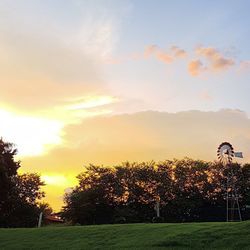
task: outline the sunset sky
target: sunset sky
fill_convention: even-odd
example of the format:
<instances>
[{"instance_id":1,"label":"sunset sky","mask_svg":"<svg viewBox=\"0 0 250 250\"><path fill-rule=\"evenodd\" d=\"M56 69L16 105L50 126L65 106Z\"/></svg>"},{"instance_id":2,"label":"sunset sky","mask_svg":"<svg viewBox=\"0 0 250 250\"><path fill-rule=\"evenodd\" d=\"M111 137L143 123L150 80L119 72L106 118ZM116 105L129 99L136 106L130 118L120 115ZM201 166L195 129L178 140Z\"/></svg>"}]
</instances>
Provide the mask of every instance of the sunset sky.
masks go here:
<instances>
[{"instance_id":1,"label":"sunset sky","mask_svg":"<svg viewBox=\"0 0 250 250\"><path fill-rule=\"evenodd\" d=\"M167 0L25 0L0 0L0 135L5 140L15 143L19 152L17 158L22 161L21 172L39 172L46 183L47 200L56 211L61 207L64 190L76 184L75 176L88 164L114 165L126 161L143 161L179 158L186 156L198 159L215 160L217 146L224 141L229 141L237 151L243 151L245 163L250 161L250 48L249 44L250 30L250 2L242 0L201 1Z\"/></svg>"}]
</instances>

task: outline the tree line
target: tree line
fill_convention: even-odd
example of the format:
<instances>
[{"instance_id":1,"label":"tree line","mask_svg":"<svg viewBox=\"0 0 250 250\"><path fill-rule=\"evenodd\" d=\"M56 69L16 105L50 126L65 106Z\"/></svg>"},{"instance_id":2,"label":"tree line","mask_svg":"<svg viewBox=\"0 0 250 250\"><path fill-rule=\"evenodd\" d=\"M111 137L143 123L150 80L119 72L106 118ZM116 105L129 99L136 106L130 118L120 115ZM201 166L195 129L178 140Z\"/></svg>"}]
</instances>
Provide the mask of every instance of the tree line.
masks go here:
<instances>
[{"instance_id":1,"label":"tree line","mask_svg":"<svg viewBox=\"0 0 250 250\"><path fill-rule=\"evenodd\" d=\"M226 221L226 205L227 177L230 172L234 174L234 183L239 199L243 219L250 219L250 164L242 164L234 163L225 167L217 162L209 162L185 158L180 160L175 159L159 162L125 163L111 167L91 165L84 167L82 172L77 176L78 184L63 196L65 204L62 209L61 214L65 220L71 224L93 224L116 223L154 222L180 222L203 221ZM45 184L37 173L31 173L17 174L21 163L15 160L16 150L15 145L3 141L0 137L0 227L33 227L37 225L38 217L40 212L51 213L49 205L40 201L46 194L41 190ZM156 217L155 207L158 202L160 209L160 217Z\"/></svg>"},{"instance_id":2,"label":"tree line","mask_svg":"<svg viewBox=\"0 0 250 250\"><path fill-rule=\"evenodd\" d=\"M168 160L161 162L126 163L112 167L107 167L91 165L84 168L84 171L77 176L78 184L72 191L64 195L65 205L63 209L63 215L65 219L73 223L86 224L121 223L148 222L154 221L175 222L208 221L226 221L226 184L229 171L235 175L235 187L237 191L243 219L250 219L250 212L247 207L250 203L250 164L241 165L237 163L233 163L226 167L217 162L209 162L185 158L181 160ZM155 206L158 200L160 207L160 217L156 218Z\"/></svg>"}]
</instances>

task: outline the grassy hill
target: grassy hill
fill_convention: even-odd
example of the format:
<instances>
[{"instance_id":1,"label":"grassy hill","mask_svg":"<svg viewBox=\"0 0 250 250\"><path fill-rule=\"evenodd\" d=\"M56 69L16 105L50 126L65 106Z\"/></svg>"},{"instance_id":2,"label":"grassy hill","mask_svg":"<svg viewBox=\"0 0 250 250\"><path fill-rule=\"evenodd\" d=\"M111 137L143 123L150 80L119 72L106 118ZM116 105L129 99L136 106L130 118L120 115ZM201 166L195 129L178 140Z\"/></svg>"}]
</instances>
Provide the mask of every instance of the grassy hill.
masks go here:
<instances>
[{"instance_id":1,"label":"grassy hill","mask_svg":"<svg viewBox=\"0 0 250 250\"><path fill-rule=\"evenodd\" d=\"M0 249L54 249L121 249L212 249L250 249L250 222L242 222L238 223L197 223L175 224L138 224L116 225L77 226L73 227L50 227L27 229L0 229Z\"/></svg>"}]
</instances>

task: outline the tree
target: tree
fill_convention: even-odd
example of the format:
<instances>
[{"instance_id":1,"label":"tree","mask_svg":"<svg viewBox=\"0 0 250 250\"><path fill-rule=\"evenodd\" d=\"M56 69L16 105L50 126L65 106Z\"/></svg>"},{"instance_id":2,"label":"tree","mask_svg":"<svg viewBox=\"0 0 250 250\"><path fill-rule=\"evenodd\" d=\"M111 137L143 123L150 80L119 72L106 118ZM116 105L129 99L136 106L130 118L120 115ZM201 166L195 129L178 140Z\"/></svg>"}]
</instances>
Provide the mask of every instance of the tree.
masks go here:
<instances>
[{"instance_id":1,"label":"tree","mask_svg":"<svg viewBox=\"0 0 250 250\"><path fill-rule=\"evenodd\" d=\"M113 212L114 196L112 192L114 184L113 181L115 179L113 175L113 170L110 168L104 168L90 165L85 171L77 176L79 184L72 192L65 195L64 200L67 205L64 207L63 216L67 219L74 223L87 224L97 224L110 223L112 222Z\"/></svg>"},{"instance_id":2,"label":"tree","mask_svg":"<svg viewBox=\"0 0 250 250\"><path fill-rule=\"evenodd\" d=\"M39 175L35 173L29 174L24 174L18 175L17 171L20 167L20 162L15 160L14 158L17 152L17 151L13 144L3 141L3 139L0 139L0 227L28 227L35 226L37 222L37 218L39 213L38 204L38 200L44 197L44 192L41 191L41 186L45 185L41 180Z\"/></svg>"},{"instance_id":3,"label":"tree","mask_svg":"<svg viewBox=\"0 0 250 250\"><path fill-rule=\"evenodd\" d=\"M23 174L17 175L15 180L17 191L18 189L18 194L19 198L26 202L30 204L34 204L35 205L37 201L38 200L42 199L45 195L46 194L42 191L41 190L41 186L45 185L44 184L39 175L35 173L25 173Z\"/></svg>"},{"instance_id":4,"label":"tree","mask_svg":"<svg viewBox=\"0 0 250 250\"><path fill-rule=\"evenodd\" d=\"M13 144L4 142L2 138L0 138L0 211L7 199L11 191L14 187L14 183L12 182L12 178L17 175L17 171L20 166L20 162L15 162L14 157L17 152L17 150L15 149Z\"/></svg>"},{"instance_id":5,"label":"tree","mask_svg":"<svg viewBox=\"0 0 250 250\"><path fill-rule=\"evenodd\" d=\"M6 223L5 221L8 216L9 211L11 206L11 202L13 194L16 192L16 188L15 184L14 179L17 175L17 171L20 166L20 162L16 162L14 159L15 154L16 156L17 151L14 147L14 145L10 143L4 142L2 138L0 138L0 226L4 226Z\"/></svg>"}]
</instances>

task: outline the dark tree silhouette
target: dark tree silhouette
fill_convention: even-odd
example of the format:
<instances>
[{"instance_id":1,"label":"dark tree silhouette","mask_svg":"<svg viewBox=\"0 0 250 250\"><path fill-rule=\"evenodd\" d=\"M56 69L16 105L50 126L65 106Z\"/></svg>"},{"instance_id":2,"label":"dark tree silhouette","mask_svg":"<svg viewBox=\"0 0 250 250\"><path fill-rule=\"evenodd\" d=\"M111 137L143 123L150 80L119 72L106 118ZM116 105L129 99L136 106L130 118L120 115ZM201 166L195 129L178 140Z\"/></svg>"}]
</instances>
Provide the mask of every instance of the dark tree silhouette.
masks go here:
<instances>
[{"instance_id":1,"label":"dark tree silhouette","mask_svg":"<svg viewBox=\"0 0 250 250\"><path fill-rule=\"evenodd\" d=\"M64 217L74 223L86 224L122 222L149 222L156 215L154 208L157 201L160 203L160 211L164 221L169 222L208 221L225 221L226 212L225 208L226 204L226 177L229 171L233 171L235 176L236 185L242 210L243 218L247 219L250 215L246 205L250 203L250 168L248 164L242 166L236 163L225 168L220 164L216 162L207 162L185 158L181 160L166 161L158 163L153 162L145 163L125 163L119 166L111 167L100 167L92 165L88 166L78 177L79 184L73 189L72 193L68 193L65 197L65 206L63 210Z\"/></svg>"},{"instance_id":2,"label":"dark tree silhouette","mask_svg":"<svg viewBox=\"0 0 250 250\"><path fill-rule=\"evenodd\" d=\"M17 171L20 167L20 162L15 160L14 158L17 152L15 145L4 141L0 138L0 227L30 227L36 225L39 212L39 209L37 201L42 198L44 194L41 190L41 186L45 184L40 180L40 176L34 173L30 174L26 174L18 175Z\"/></svg>"}]
</instances>

